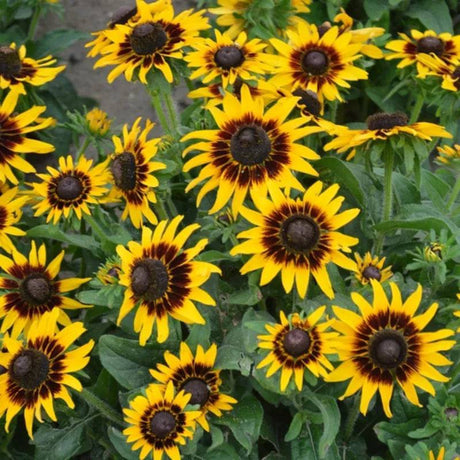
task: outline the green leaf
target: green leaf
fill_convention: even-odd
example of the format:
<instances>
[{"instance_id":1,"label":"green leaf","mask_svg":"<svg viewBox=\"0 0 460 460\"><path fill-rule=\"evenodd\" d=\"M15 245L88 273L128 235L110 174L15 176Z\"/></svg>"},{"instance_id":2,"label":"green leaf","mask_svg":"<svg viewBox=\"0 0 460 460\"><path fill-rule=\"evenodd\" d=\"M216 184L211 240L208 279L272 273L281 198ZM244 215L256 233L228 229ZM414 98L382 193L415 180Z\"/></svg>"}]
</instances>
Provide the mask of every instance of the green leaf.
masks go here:
<instances>
[{"instance_id":1,"label":"green leaf","mask_svg":"<svg viewBox=\"0 0 460 460\"><path fill-rule=\"evenodd\" d=\"M169 347L167 343L163 346L150 344L141 347L137 340L133 340L111 335L103 335L99 340L99 355L103 366L124 388L131 389L139 388L153 381L153 379L149 373L149 368L155 368L154 363L163 361L163 353Z\"/></svg>"},{"instance_id":2,"label":"green leaf","mask_svg":"<svg viewBox=\"0 0 460 460\"><path fill-rule=\"evenodd\" d=\"M90 290L78 292L76 296L79 301L86 304L90 304L94 305L105 306L110 308L119 307L121 304L123 297L124 288L120 285L110 286L105 286L98 290Z\"/></svg>"},{"instance_id":3,"label":"green leaf","mask_svg":"<svg viewBox=\"0 0 460 460\"><path fill-rule=\"evenodd\" d=\"M297 412L292 419L288 430L284 438L284 442L289 442L298 437L302 429L303 424L305 421L305 414L301 412Z\"/></svg>"},{"instance_id":4,"label":"green leaf","mask_svg":"<svg viewBox=\"0 0 460 460\"><path fill-rule=\"evenodd\" d=\"M134 452L131 448L133 444L127 444L127 438L121 432L113 427L108 427L108 435L110 440L112 444L115 448L117 452L121 455L123 459L128 460L138 460L140 451Z\"/></svg>"},{"instance_id":5,"label":"green leaf","mask_svg":"<svg viewBox=\"0 0 460 460\"><path fill-rule=\"evenodd\" d=\"M253 396L249 395L244 397L236 404L231 412L225 413L223 417L220 418L215 422L229 427L236 439L246 450L248 455L250 453L257 442L258 439L263 418L263 409L259 401Z\"/></svg>"},{"instance_id":6,"label":"green leaf","mask_svg":"<svg viewBox=\"0 0 460 460\"><path fill-rule=\"evenodd\" d=\"M200 457L204 460L241 460L240 456L233 446L227 443L226 443Z\"/></svg>"},{"instance_id":7,"label":"green leaf","mask_svg":"<svg viewBox=\"0 0 460 460\"><path fill-rule=\"evenodd\" d=\"M336 399L331 396L317 393L310 393L308 396L311 401L317 406L321 413L324 427L323 433L320 438L318 448L320 457L324 457L334 442L339 430L341 417L340 414Z\"/></svg>"},{"instance_id":8,"label":"green leaf","mask_svg":"<svg viewBox=\"0 0 460 460\"><path fill-rule=\"evenodd\" d=\"M362 165L355 164L333 157L325 157L315 162L315 167L323 174L325 173L342 186L346 187L349 190L360 206L365 206L366 196L369 191L370 181L366 174L365 169Z\"/></svg>"},{"instance_id":9,"label":"green leaf","mask_svg":"<svg viewBox=\"0 0 460 460\"><path fill-rule=\"evenodd\" d=\"M420 203L420 193L418 188L405 176L397 172L394 172L392 177L393 181L393 190L397 198L399 205L403 204Z\"/></svg>"},{"instance_id":10,"label":"green leaf","mask_svg":"<svg viewBox=\"0 0 460 460\"><path fill-rule=\"evenodd\" d=\"M375 228L380 231L389 232L399 229L423 230L427 232L433 229L434 231L438 233L443 229L447 229L454 235L458 235L460 230L459 229L452 220L431 206L426 204L410 204L402 207L400 213L390 221L382 222L376 225Z\"/></svg>"},{"instance_id":11,"label":"green leaf","mask_svg":"<svg viewBox=\"0 0 460 460\"><path fill-rule=\"evenodd\" d=\"M50 224L44 224L32 228L27 231L27 235L32 238L42 238L55 240L71 244L72 245L90 250L97 250L99 247L98 243L90 236L77 234L67 233L63 231L57 226Z\"/></svg>"},{"instance_id":12,"label":"green leaf","mask_svg":"<svg viewBox=\"0 0 460 460\"><path fill-rule=\"evenodd\" d=\"M364 0L364 9L369 18L377 22L382 16L389 8L388 3L384 0Z\"/></svg>"},{"instance_id":13,"label":"green leaf","mask_svg":"<svg viewBox=\"0 0 460 460\"><path fill-rule=\"evenodd\" d=\"M67 427L61 428L53 428L49 425L43 425L34 433L34 443L36 447L35 457L41 460L66 460L74 457L84 449L85 438L84 433L85 426L88 422L88 418L76 421Z\"/></svg>"},{"instance_id":14,"label":"green leaf","mask_svg":"<svg viewBox=\"0 0 460 460\"><path fill-rule=\"evenodd\" d=\"M59 29L52 31L36 42L36 45L33 53L35 57L42 57L50 55L55 56L72 45L74 43L79 40L87 40L89 37L88 33L70 29Z\"/></svg>"},{"instance_id":15,"label":"green leaf","mask_svg":"<svg viewBox=\"0 0 460 460\"><path fill-rule=\"evenodd\" d=\"M421 190L426 197L429 198L438 209L444 209L446 204L446 195L450 192L450 188L448 183L447 183L438 176L427 170L423 169L421 173Z\"/></svg>"},{"instance_id":16,"label":"green leaf","mask_svg":"<svg viewBox=\"0 0 460 460\"><path fill-rule=\"evenodd\" d=\"M405 14L410 17L417 19L428 29L430 29L439 34L445 32L453 33L452 21L448 6L444 0L419 0L416 2L412 2Z\"/></svg>"}]
</instances>

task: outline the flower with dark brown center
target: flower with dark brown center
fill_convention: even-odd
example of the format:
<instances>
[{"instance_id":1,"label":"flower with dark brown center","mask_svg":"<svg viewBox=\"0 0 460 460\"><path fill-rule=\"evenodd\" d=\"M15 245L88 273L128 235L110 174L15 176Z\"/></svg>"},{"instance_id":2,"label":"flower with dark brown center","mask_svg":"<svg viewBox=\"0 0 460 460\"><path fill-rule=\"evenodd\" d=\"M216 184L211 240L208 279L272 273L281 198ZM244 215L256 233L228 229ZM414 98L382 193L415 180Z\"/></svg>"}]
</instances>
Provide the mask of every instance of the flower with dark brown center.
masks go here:
<instances>
[{"instance_id":1,"label":"flower with dark brown center","mask_svg":"<svg viewBox=\"0 0 460 460\"><path fill-rule=\"evenodd\" d=\"M186 382L181 388L187 393L191 393L192 396L188 404L197 404L201 407L207 403L210 393L209 389L206 383L202 379L196 378L192 378Z\"/></svg>"},{"instance_id":2,"label":"flower with dark brown center","mask_svg":"<svg viewBox=\"0 0 460 460\"><path fill-rule=\"evenodd\" d=\"M323 51L319 50L312 50L305 52L301 59L301 64L302 68L307 74L314 75L320 75L324 74L327 70L329 65L329 59L327 55Z\"/></svg>"},{"instance_id":3,"label":"flower with dark brown center","mask_svg":"<svg viewBox=\"0 0 460 460\"><path fill-rule=\"evenodd\" d=\"M25 278L20 284L19 289L22 299L26 302L31 305L41 305L47 303L50 298L52 294L52 289L49 281L47 277L42 273L32 273Z\"/></svg>"},{"instance_id":4,"label":"flower with dark brown center","mask_svg":"<svg viewBox=\"0 0 460 460\"><path fill-rule=\"evenodd\" d=\"M237 132L233 134L230 144L230 150L234 159L243 165L250 166L262 163L267 158L271 151L271 142L265 130L261 126L255 125L245 125L240 127Z\"/></svg>"},{"instance_id":5,"label":"flower with dark brown center","mask_svg":"<svg viewBox=\"0 0 460 460\"><path fill-rule=\"evenodd\" d=\"M436 37L431 36L427 36L420 39L417 43L417 53L426 53L428 54L433 53L439 57L441 57L444 51L445 46L443 41Z\"/></svg>"},{"instance_id":6,"label":"flower with dark brown center","mask_svg":"<svg viewBox=\"0 0 460 460\"><path fill-rule=\"evenodd\" d=\"M141 297L146 300L155 300L161 298L165 293L168 287L168 273L164 264L160 260L148 258L150 259L144 259L137 263L133 269L131 275L131 288L133 292L137 297Z\"/></svg>"},{"instance_id":7,"label":"flower with dark brown center","mask_svg":"<svg viewBox=\"0 0 460 460\"><path fill-rule=\"evenodd\" d=\"M304 106L304 110L305 110L309 113L314 116L319 116L321 111L321 104L318 99L317 95L314 91L308 90L304 90L298 87L292 94L295 96L300 97L300 100L298 102L299 105Z\"/></svg>"},{"instance_id":8,"label":"flower with dark brown center","mask_svg":"<svg viewBox=\"0 0 460 460\"><path fill-rule=\"evenodd\" d=\"M152 54L163 47L167 42L168 38L164 29L160 23L156 22L157 23L145 23L136 25L133 30L130 36L130 41L132 49L137 55L147 55Z\"/></svg>"},{"instance_id":9,"label":"flower with dark brown center","mask_svg":"<svg viewBox=\"0 0 460 460\"><path fill-rule=\"evenodd\" d=\"M11 379L17 383L23 390L32 390L37 388L47 379L49 371L49 360L47 356L38 350L27 349L21 351L11 362L8 371Z\"/></svg>"},{"instance_id":10,"label":"flower with dark brown center","mask_svg":"<svg viewBox=\"0 0 460 460\"><path fill-rule=\"evenodd\" d=\"M58 197L62 200L67 201L71 201L76 199L80 197L82 193L83 189L83 185L81 181L78 177L71 175L67 175L60 178L59 179L56 186L56 193Z\"/></svg>"},{"instance_id":11,"label":"flower with dark brown center","mask_svg":"<svg viewBox=\"0 0 460 460\"><path fill-rule=\"evenodd\" d=\"M280 234L282 241L286 248L294 252L307 253L314 248L320 237L320 231L316 222L308 216L302 215L294 215L285 220L282 224Z\"/></svg>"},{"instance_id":12,"label":"flower with dark brown center","mask_svg":"<svg viewBox=\"0 0 460 460\"><path fill-rule=\"evenodd\" d=\"M379 281L381 280L381 274L380 270L376 267L372 265L369 265L364 269L362 274L365 278L369 280L372 279Z\"/></svg>"},{"instance_id":13,"label":"flower with dark brown center","mask_svg":"<svg viewBox=\"0 0 460 460\"><path fill-rule=\"evenodd\" d=\"M134 155L130 152L123 152L115 157L110 167L114 180L116 186L124 191L128 191L136 188L136 161Z\"/></svg>"},{"instance_id":14,"label":"flower with dark brown center","mask_svg":"<svg viewBox=\"0 0 460 460\"><path fill-rule=\"evenodd\" d=\"M155 414L152 418L150 423L150 427L153 435L158 438L164 438L171 434L174 430L176 426L176 422L174 416L170 412L164 411L160 411Z\"/></svg>"},{"instance_id":15,"label":"flower with dark brown center","mask_svg":"<svg viewBox=\"0 0 460 460\"><path fill-rule=\"evenodd\" d=\"M307 331L297 328L295 328L286 333L283 342L284 348L287 353L294 357L298 357L308 352L310 347L311 341L310 337Z\"/></svg>"},{"instance_id":16,"label":"flower with dark brown center","mask_svg":"<svg viewBox=\"0 0 460 460\"><path fill-rule=\"evenodd\" d=\"M22 67L20 58L17 50L9 47L10 46L0 46L0 75L6 78L16 77L20 72Z\"/></svg>"},{"instance_id":17,"label":"flower with dark brown center","mask_svg":"<svg viewBox=\"0 0 460 460\"><path fill-rule=\"evenodd\" d=\"M458 89L456 90L460 90L460 66L457 66L452 74L453 79L455 79L454 84L454 86Z\"/></svg>"},{"instance_id":18,"label":"flower with dark brown center","mask_svg":"<svg viewBox=\"0 0 460 460\"><path fill-rule=\"evenodd\" d=\"M214 58L216 65L224 69L228 70L233 67L238 67L244 62L245 58L241 48L235 45L230 45L221 47L215 54Z\"/></svg>"},{"instance_id":19,"label":"flower with dark brown center","mask_svg":"<svg viewBox=\"0 0 460 460\"><path fill-rule=\"evenodd\" d=\"M137 12L137 7L131 7L126 5L122 6L115 11L112 16L108 27L111 28L118 24L126 24Z\"/></svg>"},{"instance_id":20,"label":"flower with dark brown center","mask_svg":"<svg viewBox=\"0 0 460 460\"><path fill-rule=\"evenodd\" d=\"M385 329L379 331L374 334L369 344L369 353L376 366L385 369L394 369L404 362L406 358L408 349L407 343L403 335L399 332L393 329Z\"/></svg>"},{"instance_id":21,"label":"flower with dark brown center","mask_svg":"<svg viewBox=\"0 0 460 460\"><path fill-rule=\"evenodd\" d=\"M404 113L400 112L390 113L381 112L372 115L367 118L366 123L369 130L380 130L391 129L398 126L406 126L408 123L408 117Z\"/></svg>"}]
</instances>

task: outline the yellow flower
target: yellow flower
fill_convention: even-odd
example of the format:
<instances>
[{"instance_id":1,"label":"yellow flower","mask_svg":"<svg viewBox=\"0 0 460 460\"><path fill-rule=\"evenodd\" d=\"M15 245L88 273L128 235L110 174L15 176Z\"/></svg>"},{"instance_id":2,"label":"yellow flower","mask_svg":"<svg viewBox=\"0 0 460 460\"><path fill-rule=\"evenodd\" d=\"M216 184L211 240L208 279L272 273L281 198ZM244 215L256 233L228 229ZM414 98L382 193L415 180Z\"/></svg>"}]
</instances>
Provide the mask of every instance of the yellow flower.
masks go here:
<instances>
[{"instance_id":1,"label":"yellow flower","mask_svg":"<svg viewBox=\"0 0 460 460\"><path fill-rule=\"evenodd\" d=\"M312 274L320 288L330 299L334 297L333 289L326 267L327 263L332 262L346 269L356 271L356 263L347 257L342 252L350 252L350 246L358 244L358 239L336 231L356 217L359 209L350 209L337 214L344 197L335 197L340 187L336 183L322 191L323 184L319 181L309 187L302 197L295 200L285 196L280 190L273 193L273 201L266 199L259 199L256 203L259 213L243 207L240 213L255 227L237 234L238 238L246 238L246 241L236 246L230 251L230 255L243 254L254 254L239 271L243 274L262 268L260 285L268 284L280 271L283 287L287 293L291 291L295 281L299 297L304 298L307 292L310 276Z\"/></svg>"},{"instance_id":2,"label":"yellow flower","mask_svg":"<svg viewBox=\"0 0 460 460\"><path fill-rule=\"evenodd\" d=\"M205 324L204 319L192 301L197 301L207 305L215 306L215 302L200 286L208 280L212 273L220 273L220 269L215 265L205 262L193 260L202 250L207 243L207 239L202 239L192 248L184 249L185 242L200 225L194 224L187 226L176 235L176 231L184 216L178 215L170 222L164 220L158 223L154 231L144 226L142 230L142 238L140 243L134 241L128 242L128 248L118 245L117 252L121 261L122 271L119 284L126 287L125 293L118 317L117 324L134 308L138 306L134 321L134 331L140 333L139 342L143 347L151 335L154 323L157 325L157 340L160 344L169 337L168 317L190 324Z\"/></svg>"},{"instance_id":3,"label":"yellow flower","mask_svg":"<svg viewBox=\"0 0 460 460\"><path fill-rule=\"evenodd\" d=\"M437 147L438 153L439 153L436 159L439 163L450 166L454 166L456 165L460 167L460 144L454 144L453 146L449 146L445 145L441 147Z\"/></svg>"},{"instance_id":4,"label":"yellow flower","mask_svg":"<svg viewBox=\"0 0 460 460\"><path fill-rule=\"evenodd\" d=\"M17 197L18 190L16 186L15 188L4 190L0 195L0 244L3 250L10 253L15 249L14 245L10 238L10 235L17 236L24 236L26 232L14 226L19 222L22 215L21 209L28 200L28 196Z\"/></svg>"},{"instance_id":5,"label":"yellow flower","mask_svg":"<svg viewBox=\"0 0 460 460\"><path fill-rule=\"evenodd\" d=\"M4 337L3 344L3 350L0 354L0 366L7 371L0 375L0 417L6 413L5 429L8 433L10 423L13 418L20 410L24 408L24 417L28 436L33 439L32 427L34 417L42 423L42 407L51 421L57 421L53 402L55 398L60 398L71 408L76 407L67 388L68 386L77 391L82 391L82 385L71 373L76 372L84 368L89 362L89 354L95 343L92 339L84 345L70 350L67 349L86 331L82 322L74 322L58 332L57 327L59 309L55 309L42 315L29 329L24 341L9 337Z\"/></svg>"},{"instance_id":6,"label":"yellow flower","mask_svg":"<svg viewBox=\"0 0 460 460\"><path fill-rule=\"evenodd\" d=\"M313 375L325 377L333 368L325 354L331 354L336 352L334 341L338 334L334 332L325 332L334 320L330 320L317 325L324 313L326 306L318 308L305 319L301 318L296 312L288 319L283 311L279 312L281 323L273 325L269 324L264 325L269 335L259 335L258 347L270 351L258 365L258 369L270 365L266 375L269 378L281 368L280 390L285 391L293 374L297 390L302 391L305 370L308 369Z\"/></svg>"},{"instance_id":7,"label":"yellow flower","mask_svg":"<svg viewBox=\"0 0 460 460\"><path fill-rule=\"evenodd\" d=\"M395 380L401 387L409 401L414 405L421 406L415 388L419 387L434 396L435 390L429 379L446 383L449 379L440 373L434 366L444 366L453 364L439 352L451 349L455 344L455 340L442 340L455 334L452 330L442 329L432 332L421 332L436 314L438 306L435 302L422 314L414 316L422 299L422 286L418 285L417 289L403 302L398 285L390 282L392 298L389 302L381 283L371 279L374 297L372 305L357 292L351 294L352 299L359 309L360 315L342 307L332 307L338 319L331 326L343 335L335 339L341 364L324 379L330 382L337 382L351 379L345 392L340 399L349 397L361 389L360 411L364 416L367 412L369 404L375 393L379 391L384 411L388 418L392 416L390 405Z\"/></svg>"},{"instance_id":8,"label":"yellow flower","mask_svg":"<svg viewBox=\"0 0 460 460\"><path fill-rule=\"evenodd\" d=\"M94 108L86 114L86 120L88 124L88 128L90 132L94 135L103 137L109 131L111 124L112 120L109 119L107 113L96 107Z\"/></svg>"},{"instance_id":9,"label":"yellow flower","mask_svg":"<svg viewBox=\"0 0 460 460\"><path fill-rule=\"evenodd\" d=\"M167 365L157 364L157 370L150 370L151 375L157 380L166 386L169 381L173 383L176 391L184 390L186 394L190 392L191 396L189 404L200 406L201 415L195 420L201 425L204 430L209 431L209 426L206 416L211 413L219 417L222 417L222 410L232 410L231 404L238 403L233 397L223 394L218 390L222 382L219 376L221 371L213 369L217 353L217 348L216 344L212 344L206 352L201 345L198 344L195 357L185 342L181 342L179 358L168 351L163 355Z\"/></svg>"},{"instance_id":10,"label":"yellow flower","mask_svg":"<svg viewBox=\"0 0 460 460\"><path fill-rule=\"evenodd\" d=\"M362 258L358 253L354 253L357 264L357 270L355 274L356 279L363 285L369 284L370 280L374 279L382 283L392 277L391 266L384 267L386 257L379 259L378 255L373 257L369 251Z\"/></svg>"}]
</instances>

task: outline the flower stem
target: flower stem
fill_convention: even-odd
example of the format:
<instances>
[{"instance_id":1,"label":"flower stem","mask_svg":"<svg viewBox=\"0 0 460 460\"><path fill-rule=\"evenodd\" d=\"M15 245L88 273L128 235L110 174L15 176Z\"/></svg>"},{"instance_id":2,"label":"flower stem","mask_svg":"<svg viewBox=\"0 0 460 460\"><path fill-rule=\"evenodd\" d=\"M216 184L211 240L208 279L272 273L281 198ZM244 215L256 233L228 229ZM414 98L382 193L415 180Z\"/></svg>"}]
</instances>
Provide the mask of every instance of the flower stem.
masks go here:
<instances>
[{"instance_id":1,"label":"flower stem","mask_svg":"<svg viewBox=\"0 0 460 460\"><path fill-rule=\"evenodd\" d=\"M459 178L456 178L456 181L450 197L446 205L448 213L451 209L451 208L455 202L460 192L460 182Z\"/></svg>"},{"instance_id":2,"label":"flower stem","mask_svg":"<svg viewBox=\"0 0 460 460\"><path fill-rule=\"evenodd\" d=\"M27 41L33 41L38 23L41 13L41 5L42 4L38 3L35 9L30 23L27 37Z\"/></svg>"},{"instance_id":3,"label":"flower stem","mask_svg":"<svg viewBox=\"0 0 460 460\"><path fill-rule=\"evenodd\" d=\"M392 188L392 177L394 162L394 152L386 148L384 155L384 198L383 209L382 222L385 222L389 220L391 216L392 204L393 193ZM375 249L374 254L380 254L383 248L384 232L380 232L377 240Z\"/></svg>"},{"instance_id":4,"label":"flower stem","mask_svg":"<svg viewBox=\"0 0 460 460\"><path fill-rule=\"evenodd\" d=\"M157 215L160 221L161 220L168 220L169 218L168 214L163 204L163 198L159 196L158 195L156 203L153 204L153 206Z\"/></svg>"},{"instance_id":5,"label":"flower stem","mask_svg":"<svg viewBox=\"0 0 460 460\"><path fill-rule=\"evenodd\" d=\"M90 144L91 140L89 137L86 137L84 141L76 154L76 160L78 161L82 155L86 152L86 150Z\"/></svg>"},{"instance_id":6,"label":"flower stem","mask_svg":"<svg viewBox=\"0 0 460 460\"><path fill-rule=\"evenodd\" d=\"M159 122L163 129L164 133L171 134L171 129L169 125L169 123L166 117L165 116L164 112L159 93L156 91L149 91L151 98L153 106L157 114Z\"/></svg>"},{"instance_id":7,"label":"flower stem","mask_svg":"<svg viewBox=\"0 0 460 460\"><path fill-rule=\"evenodd\" d=\"M86 221L90 226L94 233L98 236L101 241L109 241L106 235L106 233L96 220L90 215L86 214L85 213L84 218Z\"/></svg>"},{"instance_id":8,"label":"flower stem","mask_svg":"<svg viewBox=\"0 0 460 460\"><path fill-rule=\"evenodd\" d=\"M421 111L423 107L424 101L425 100L423 91L418 91L417 96L410 118L409 123L411 124L416 122L417 121Z\"/></svg>"},{"instance_id":9,"label":"flower stem","mask_svg":"<svg viewBox=\"0 0 460 460\"><path fill-rule=\"evenodd\" d=\"M174 137L174 139L177 135L177 129L178 125L176 113L170 90L169 92L162 92L166 106L171 123L172 127L171 131Z\"/></svg>"},{"instance_id":10,"label":"flower stem","mask_svg":"<svg viewBox=\"0 0 460 460\"><path fill-rule=\"evenodd\" d=\"M80 395L85 401L88 405L94 408L104 416L104 417L120 427L124 428L126 426L122 418L118 412L117 412L110 406L107 403L85 388L84 387Z\"/></svg>"}]
</instances>

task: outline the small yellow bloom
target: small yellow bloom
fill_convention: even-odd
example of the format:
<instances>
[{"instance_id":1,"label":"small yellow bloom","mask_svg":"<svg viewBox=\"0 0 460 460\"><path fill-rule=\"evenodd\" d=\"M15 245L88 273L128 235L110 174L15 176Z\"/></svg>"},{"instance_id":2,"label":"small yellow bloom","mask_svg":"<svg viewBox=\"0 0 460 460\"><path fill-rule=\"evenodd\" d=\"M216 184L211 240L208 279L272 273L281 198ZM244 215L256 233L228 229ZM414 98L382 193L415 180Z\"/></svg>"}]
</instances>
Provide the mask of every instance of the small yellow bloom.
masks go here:
<instances>
[{"instance_id":1,"label":"small yellow bloom","mask_svg":"<svg viewBox=\"0 0 460 460\"><path fill-rule=\"evenodd\" d=\"M88 127L90 132L94 135L100 136L104 136L109 130L111 125L112 120L109 119L107 113L96 107L94 108L86 114L86 119L88 123Z\"/></svg>"}]
</instances>

